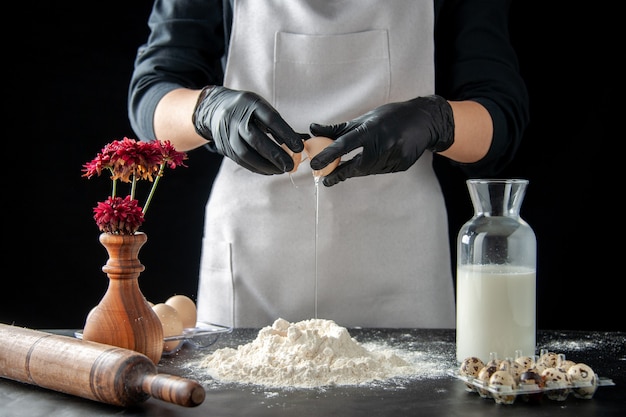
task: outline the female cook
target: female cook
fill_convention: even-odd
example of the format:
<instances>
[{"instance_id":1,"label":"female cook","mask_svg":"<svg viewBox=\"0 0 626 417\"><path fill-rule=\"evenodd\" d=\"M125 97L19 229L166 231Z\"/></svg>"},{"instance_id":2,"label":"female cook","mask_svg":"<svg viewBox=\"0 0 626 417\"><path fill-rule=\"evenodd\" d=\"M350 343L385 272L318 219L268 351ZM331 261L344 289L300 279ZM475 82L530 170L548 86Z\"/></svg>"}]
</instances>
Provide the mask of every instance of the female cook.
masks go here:
<instances>
[{"instance_id":1,"label":"female cook","mask_svg":"<svg viewBox=\"0 0 626 417\"><path fill-rule=\"evenodd\" d=\"M341 326L435 328L455 327L454 296L446 213L442 192L432 166L433 153L438 153L461 165L468 175L495 175L513 158L528 120L528 97L508 35L509 0L156 0L149 19L150 37L138 52L129 90L129 117L138 138L170 140L181 152L203 146L224 156L207 205L197 307L199 320L241 327L264 327L280 317L292 322L314 318L332 319ZM308 134L333 138L333 144L315 158L298 155ZM340 156L343 162L317 185L312 174ZM293 152L304 159L294 173Z\"/></svg>"}]
</instances>

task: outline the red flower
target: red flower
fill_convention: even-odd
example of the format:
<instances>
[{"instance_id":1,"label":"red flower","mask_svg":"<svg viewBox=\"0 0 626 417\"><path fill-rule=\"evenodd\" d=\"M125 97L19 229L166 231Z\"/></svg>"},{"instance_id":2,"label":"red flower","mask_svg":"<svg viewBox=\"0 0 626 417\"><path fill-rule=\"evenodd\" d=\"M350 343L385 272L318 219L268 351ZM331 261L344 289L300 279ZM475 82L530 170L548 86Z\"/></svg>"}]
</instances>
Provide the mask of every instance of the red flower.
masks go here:
<instances>
[{"instance_id":1,"label":"red flower","mask_svg":"<svg viewBox=\"0 0 626 417\"><path fill-rule=\"evenodd\" d=\"M178 166L186 166L183 161L187 158L186 154L176 151L169 141L163 142L155 142L154 147L158 149L161 155L162 160L172 169L176 168Z\"/></svg>"},{"instance_id":2,"label":"red flower","mask_svg":"<svg viewBox=\"0 0 626 417\"><path fill-rule=\"evenodd\" d=\"M83 165L83 177L101 176L102 171L107 170L111 173L112 187L112 195L104 202L100 202L94 209L94 218L101 231L118 234L134 234L143 222L146 211L166 166L173 169L180 165L186 167L183 161L187 159L186 153L176 151L169 141L157 141L143 142L125 137L121 140L116 140L106 145L102 150L93 160ZM153 183L143 210L135 199L136 183L140 180L146 180ZM116 196L118 180L125 183L132 183L130 193L123 199Z\"/></svg>"},{"instance_id":3,"label":"red flower","mask_svg":"<svg viewBox=\"0 0 626 417\"><path fill-rule=\"evenodd\" d=\"M101 232L105 232L119 234L134 234L138 229L144 220L144 215L142 209L138 204L138 201L130 198L130 195L124 198L118 197L109 197L105 202L99 202L93 210L96 223Z\"/></svg>"}]
</instances>

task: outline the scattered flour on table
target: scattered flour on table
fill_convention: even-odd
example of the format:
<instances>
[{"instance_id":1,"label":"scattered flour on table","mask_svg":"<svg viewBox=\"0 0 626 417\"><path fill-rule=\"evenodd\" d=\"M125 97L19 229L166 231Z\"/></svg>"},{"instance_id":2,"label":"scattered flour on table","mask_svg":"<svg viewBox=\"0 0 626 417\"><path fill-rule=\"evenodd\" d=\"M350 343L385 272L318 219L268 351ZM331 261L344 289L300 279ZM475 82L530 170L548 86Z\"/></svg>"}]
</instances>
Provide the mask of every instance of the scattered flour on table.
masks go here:
<instances>
[{"instance_id":1,"label":"scattered flour on table","mask_svg":"<svg viewBox=\"0 0 626 417\"><path fill-rule=\"evenodd\" d=\"M312 319L294 323L279 318L272 325L261 329L254 341L236 348L222 348L206 356L200 363L200 368L204 369L211 377L218 381L260 385L271 387L311 388L333 385L359 385L396 378L427 377L435 378L444 375L447 365L442 358L431 358L425 361L419 352L404 352L379 343L359 344L349 333L347 329L338 325L332 320Z\"/></svg>"},{"instance_id":2,"label":"scattered flour on table","mask_svg":"<svg viewBox=\"0 0 626 417\"><path fill-rule=\"evenodd\" d=\"M584 341L578 340L561 340L555 339L548 341L549 348L555 352L559 351L573 351L586 350L593 349L597 347L597 340L588 340Z\"/></svg>"}]
</instances>

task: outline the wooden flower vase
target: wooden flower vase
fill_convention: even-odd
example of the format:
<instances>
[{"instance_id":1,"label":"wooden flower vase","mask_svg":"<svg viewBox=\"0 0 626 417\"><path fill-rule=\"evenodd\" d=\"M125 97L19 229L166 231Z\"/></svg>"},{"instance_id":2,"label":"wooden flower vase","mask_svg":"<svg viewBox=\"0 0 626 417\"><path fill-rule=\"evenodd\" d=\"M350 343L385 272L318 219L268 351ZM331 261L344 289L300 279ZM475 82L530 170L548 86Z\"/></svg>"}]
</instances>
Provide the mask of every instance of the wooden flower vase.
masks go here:
<instances>
[{"instance_id":1,"label":"wooden flower vase","mask_svg":"<svg viewBox=\"0 0 626 417\"><path fill-rule=\"evenodd\" d=\"M138 279L140 274L146 268L139 261L138 255L141 248L147 240L146 233L138 232L133 235L120 235L108 233L101 233L99 240L108 252L109 258L106 264L102 268L109 278L109 284L107 290L99 304L88 314L83 332L83 340L88 340L129 349L144 354L156 364L160 361L164 345L162 324L139 288Z\"/></svg>"}]
</instances>

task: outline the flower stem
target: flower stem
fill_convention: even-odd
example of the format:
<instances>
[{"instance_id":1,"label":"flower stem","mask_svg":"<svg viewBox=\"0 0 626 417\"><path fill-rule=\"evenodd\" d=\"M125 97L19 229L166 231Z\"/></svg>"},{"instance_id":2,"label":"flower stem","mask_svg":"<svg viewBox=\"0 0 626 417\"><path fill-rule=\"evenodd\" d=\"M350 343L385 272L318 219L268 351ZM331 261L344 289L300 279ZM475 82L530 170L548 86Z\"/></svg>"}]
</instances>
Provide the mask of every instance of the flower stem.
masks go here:
<instances>
[{"instance_id":1,"label":"flower stem","mask_svg":"<svg viewBox=\"0 0 626 417\"><path fill-rule=\"evenodd\" d=\"M160 168L157 176L152 184L152 186L143 209L143 213L145 217L148 207L155 192L159 181L163 174L165 167L165 162L164 162L160 164Z\"/></svg>"},{"instance_id":2,"label":"flower stem","mask_svg":"<svg viewBox=\"0 0 626 417\"><path fill-rule=\"evenodd\" d=\"M135 196L137 184L137 176L133 174L132 178L132 182L130 195L131 199L135 199Z\"/></svg>"}]
</instances>

